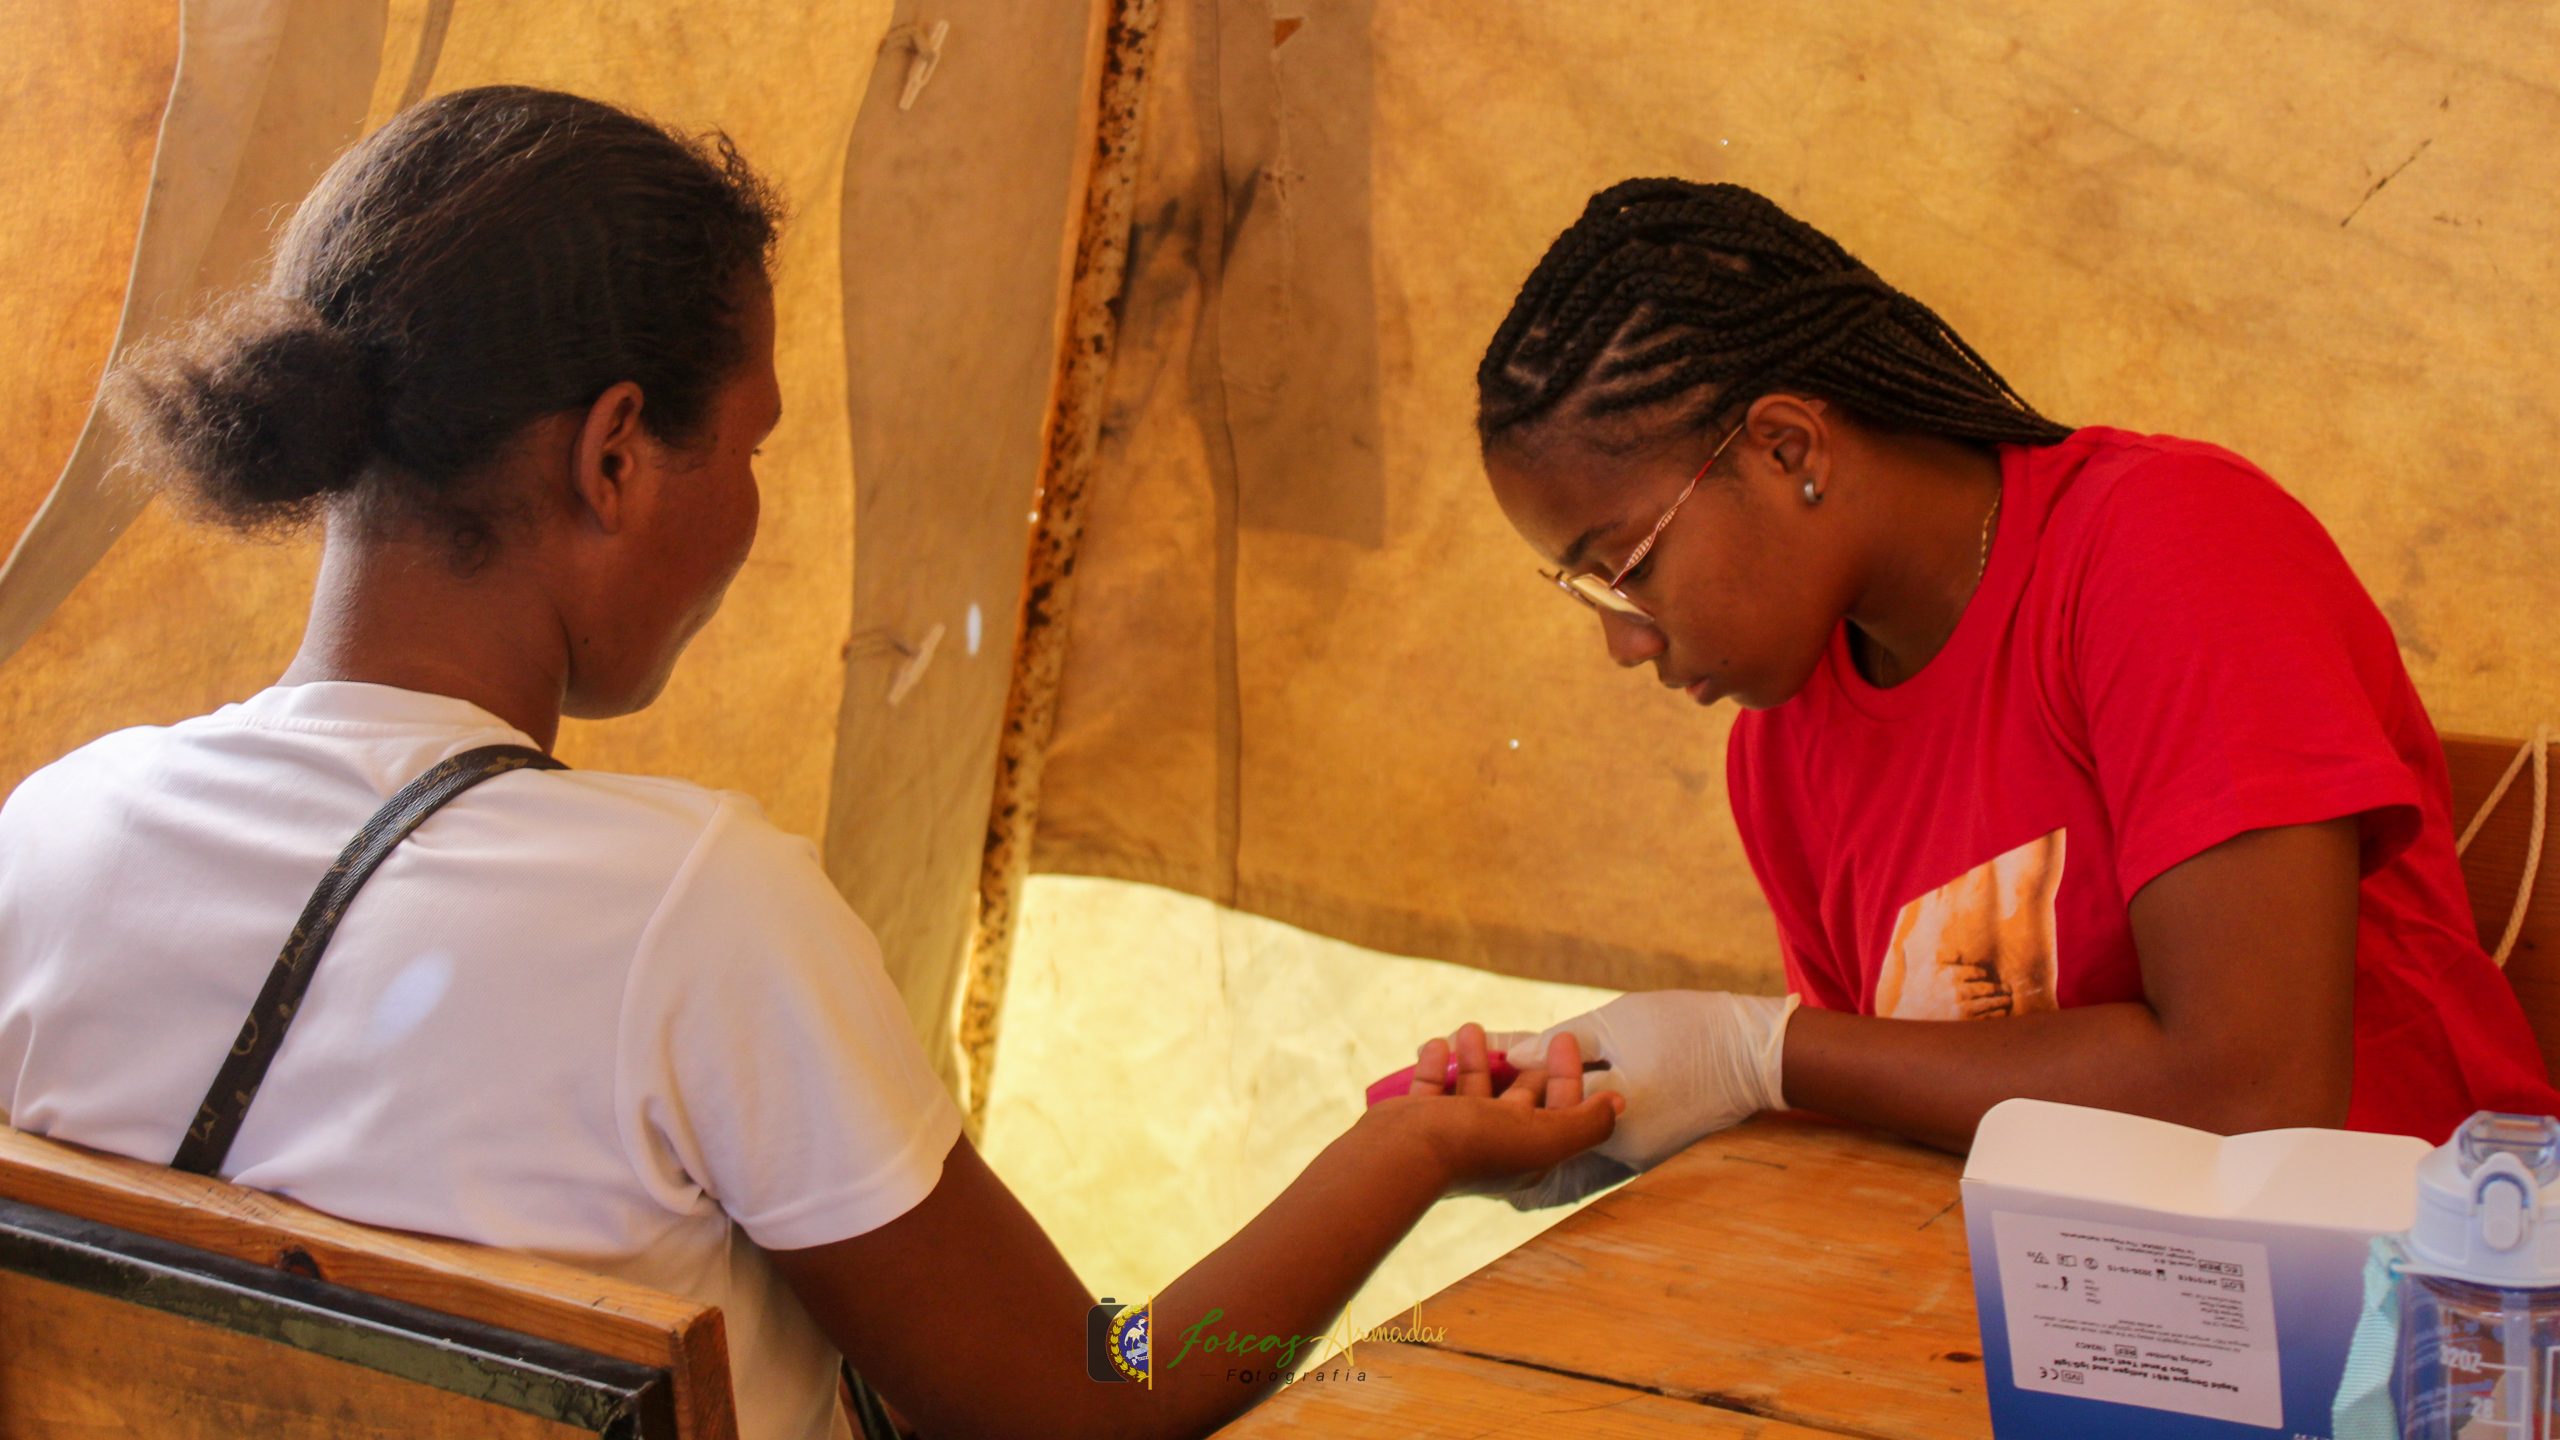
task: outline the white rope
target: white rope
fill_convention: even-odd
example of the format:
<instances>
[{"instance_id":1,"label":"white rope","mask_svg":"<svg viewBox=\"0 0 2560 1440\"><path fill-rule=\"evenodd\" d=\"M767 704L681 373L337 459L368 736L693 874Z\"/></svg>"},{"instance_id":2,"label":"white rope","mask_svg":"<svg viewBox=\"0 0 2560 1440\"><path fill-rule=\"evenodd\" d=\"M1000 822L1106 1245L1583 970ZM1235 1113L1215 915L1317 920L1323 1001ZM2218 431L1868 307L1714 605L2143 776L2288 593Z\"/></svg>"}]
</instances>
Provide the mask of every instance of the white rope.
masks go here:
<instances>
[{"instance_id":1,"label":"white rope","mask_svg":"<svg viewBox=\"0 0 2560 1440\"><path fill-rule=\"evenodd\" d=\"M2533 808L2523 869L2510 920L2492 958L2503 969L2518 939L2532 897L2547 828L2550 726L2542 723L2514 757L2457 842L2457 857L2466 851L2490 814L2496 809L2529 757L2533 767Z\"/></svg>"}]
</instances>

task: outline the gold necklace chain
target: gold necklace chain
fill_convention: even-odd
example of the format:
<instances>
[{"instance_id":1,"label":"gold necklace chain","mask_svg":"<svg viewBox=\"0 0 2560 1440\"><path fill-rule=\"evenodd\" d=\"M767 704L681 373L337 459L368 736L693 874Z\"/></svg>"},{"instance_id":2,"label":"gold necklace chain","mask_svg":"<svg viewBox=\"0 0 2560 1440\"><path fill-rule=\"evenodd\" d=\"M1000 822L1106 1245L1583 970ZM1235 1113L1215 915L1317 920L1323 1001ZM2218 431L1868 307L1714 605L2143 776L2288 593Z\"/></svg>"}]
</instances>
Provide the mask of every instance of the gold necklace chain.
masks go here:
<instances>
[{"instance_id":1,"label":"gold necklace chain","mask_svg":"<svg viewBox=\"0 0 2560 1440\"><path fill-rule=\"evenodd\" d=\"M1994 502L1987 514L1982 528L1980 554L1978 558L1977 574L1974 585L1978 589L1987 572L1987 558L1993 525L2000 511L2002 496L1995 492Z\"/></svg>"}]
</instances>

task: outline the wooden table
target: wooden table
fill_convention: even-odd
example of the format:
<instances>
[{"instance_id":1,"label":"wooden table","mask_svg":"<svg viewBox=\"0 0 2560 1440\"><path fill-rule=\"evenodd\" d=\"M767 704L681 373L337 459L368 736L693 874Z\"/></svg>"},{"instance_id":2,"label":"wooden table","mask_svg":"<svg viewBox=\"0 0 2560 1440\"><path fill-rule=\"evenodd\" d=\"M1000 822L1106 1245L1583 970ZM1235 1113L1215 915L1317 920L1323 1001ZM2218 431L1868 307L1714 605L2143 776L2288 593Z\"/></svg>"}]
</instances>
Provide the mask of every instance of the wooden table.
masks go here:
<instances>
[{"instance_id":1,"label":"wooden table","mask_svg":"<svg viewBox=\"0 0 2560 1440\"><path fill-rule=\"evenodd\" d=\"M1220 1433L1223 1440L1281 1437L1579 1437L1756 1436L1774 1440L1850 1435L1880 1440L1979 1440L1990 1432L1955 1158L1865 1131L1796 1116L1770 1116L1708 1138L1421 1305L1420 1324L1445 1332L1442 1344L1360 1343L1355 1356L1367 1381L1298 1381Z\"/></svg>"}]
</instances>

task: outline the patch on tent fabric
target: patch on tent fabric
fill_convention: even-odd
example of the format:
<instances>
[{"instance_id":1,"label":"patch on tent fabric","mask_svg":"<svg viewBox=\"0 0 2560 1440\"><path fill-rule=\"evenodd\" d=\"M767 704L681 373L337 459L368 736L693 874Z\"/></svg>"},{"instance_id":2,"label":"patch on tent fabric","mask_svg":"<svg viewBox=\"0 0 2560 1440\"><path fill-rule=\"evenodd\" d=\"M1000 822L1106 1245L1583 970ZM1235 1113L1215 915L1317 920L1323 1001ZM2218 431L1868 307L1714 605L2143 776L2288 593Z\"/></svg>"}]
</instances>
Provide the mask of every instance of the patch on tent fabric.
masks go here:
<instances>
[{"instance_id":1,"label":"patch on tent fabric","mask_svg":"<svg viewBox=\"0 0 2560 1440\"><path fill-rule=\"evenodd\" d=\"M1313 10L1300 0L1202 0L1205 26L1216 36L1215 127L1226 200L1225 253L1215 273L1217 354L1242 525L1376 546L1382 543L1385 513L1379 410L1381 384L1372 223L1372 0L1342 0Z\"/></svg>"},{"instance_id":2,"label":"patch on tent fabric","mask_svg":"<svg viewBox=\"0 0 2560 1440\"><path fill-rule=\"evenodd\" d=\"M949 0L931 12L953 35L927 89L905 106L911 66L897 42L863 94L843 160L840 200L841 374L851 468L852 634L844 646L822 851L829 875L873 933L939 1073L959 1091L952 1017L965 982L979 880L1002 752L1009 775L1024 743L1007 709L1032 510L1066 501L1036 488L1043 477L1081 489L1081 474L1047 468L1044 411L1092 383L1080 366L1108 362L1087 352L1062 369L1057 335L1062 235L1073 236L1084 218L1071 177L1092 135L1069 123L1087 87L1085 7L1016 5L1010 0ZM1035 614L1049 613L1053 573L1027 597ZM905 819L882 824L886 804Z\"/></svg>"},{"instance_id":3,"label":"patch on tent fabric","mask_svg":"<svg viewBox=\"0 0 2560 1440\"><path fill-rule=\"evenodd\" d=\"M1892 1018L1943 1020L1980 1019L2056 1009L2055 904L2065 862L2065 831L2059 829L1981 864L1902 906L1877 979L1873 1013Z\"/></svg>"}]
</instances>

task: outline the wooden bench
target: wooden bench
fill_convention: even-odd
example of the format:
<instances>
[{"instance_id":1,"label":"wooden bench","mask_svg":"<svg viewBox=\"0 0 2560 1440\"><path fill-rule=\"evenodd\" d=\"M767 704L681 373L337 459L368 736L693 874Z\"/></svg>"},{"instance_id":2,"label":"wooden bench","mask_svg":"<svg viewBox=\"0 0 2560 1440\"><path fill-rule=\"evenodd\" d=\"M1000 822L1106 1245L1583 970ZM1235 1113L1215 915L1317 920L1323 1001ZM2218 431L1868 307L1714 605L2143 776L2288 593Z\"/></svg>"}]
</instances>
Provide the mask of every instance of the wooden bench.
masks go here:
<instances>
[{"instance_id":1,"label":"wooden bench","mask_svg":"<svg viewBox=\"0 0 2560 1440\"><path fill-rule=\"evenodd\" d=\"M716 1307L510 1252L348 1223L273 1195L0 1127L0 1435L11 1437L275 1437L487 1437L504 1440L602 1435L638 1440L736 1440L723 1318Z\"/></svg>"},{"instance_id":2,"label":"wooden bench","mask_svg":"<svg viewBox=\"0 0 2560 1440\"><path fill-rule=\"evenodd\" d=\"M2560 1079L2560 1074L2560 986L2560 852L2560 837L2546 837L2521 931L2505 968L2536 1037L2548 1072ZM2495 810L2485 819L2461 861L2476 928L2484 944L2494 950L2507 930L2533 838L2534 783L2529 760ZM2524 747L2522 741L2447 734L2443 739L2450 771L2453 821L2459 835Z\"/></svg>"}]
</instances>

